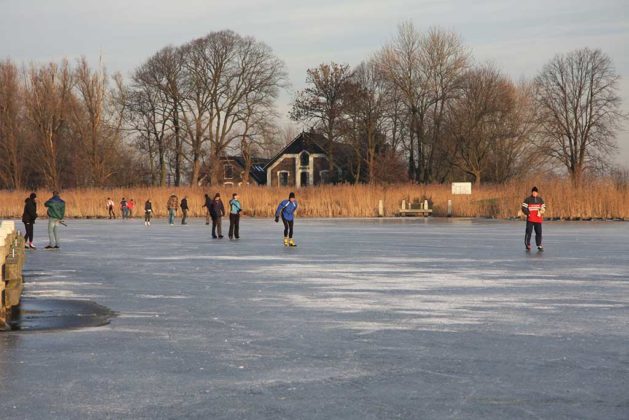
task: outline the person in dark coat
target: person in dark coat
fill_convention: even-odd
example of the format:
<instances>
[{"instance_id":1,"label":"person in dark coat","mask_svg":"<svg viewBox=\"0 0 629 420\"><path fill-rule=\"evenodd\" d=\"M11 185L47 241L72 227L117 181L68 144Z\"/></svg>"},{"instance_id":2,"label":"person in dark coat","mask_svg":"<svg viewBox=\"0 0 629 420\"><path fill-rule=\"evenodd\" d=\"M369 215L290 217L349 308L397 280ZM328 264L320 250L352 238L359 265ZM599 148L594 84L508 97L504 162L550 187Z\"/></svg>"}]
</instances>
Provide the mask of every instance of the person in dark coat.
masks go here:
<instances>
[{"instance_id":1,"label":"person in dark coat","mask_svg":"<svg viewBox=\"0 0 629 420\"><path fill-rule=\"evenodd\" d=\"M33 238L34 224L37 217L37 212L36 193L32 192L25 202L22 218L22 222L24 223L26 233L24 237L26 243L25 248L30 249L37 249L33 244Z\"/></svg>"},{"instance_id":2,"label":"person in dark coat","mask_svg":"<svg viewBox=\"0 0 629 420\"><path fill-rule=\"evenodd\" d=\"M210 206L210 213L212 220L212 236L215 240L216 238L223 239L222 230L222 219L225 214L225 209L222 201L220 197L220 193L216 193L216 194Z\"/></svg>"},{"instance_id":3,"label":"person in dark coat","mask_svg":"<svg viewBox=\"0 0 629 420\"><path fill-rule=\"evenodd\" d=\"M207 193L205 194L204 195L204 203L202 207L202 208L205 207L206 209L206 225L209 225L211 217L210 210L212 202L212 200Z\"/></svg>"},{"instance_id":4,"label":"person in dark coat","mask_svg":"<svg viewBox=\"0 0 629 420\"><path fill-rule=\"evenodd\" d=\"M187 216L189 208L188 205L187 196L184 196L181 201L180 206L180 207L182 211L182 225L186 225L187 223Z\"/></svg>"}]
</instances>

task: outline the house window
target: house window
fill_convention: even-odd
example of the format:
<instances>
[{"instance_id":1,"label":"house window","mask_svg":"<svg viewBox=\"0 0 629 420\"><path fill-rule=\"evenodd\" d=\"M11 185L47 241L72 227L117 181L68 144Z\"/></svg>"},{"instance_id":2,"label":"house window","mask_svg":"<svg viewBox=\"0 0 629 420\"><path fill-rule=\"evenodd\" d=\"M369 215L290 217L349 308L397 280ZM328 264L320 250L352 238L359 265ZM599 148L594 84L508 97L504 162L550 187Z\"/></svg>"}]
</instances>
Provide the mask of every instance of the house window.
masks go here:
<instances>
[{"instance_id":1,"label":"house window","mask_svg":"<svg viewBox=\"0 0 629 420\"><path fill-rule=\"evenodd\" d=\"M231 164L228 164L224 165L224 179L233 179L233 167Z\"/></svg>"},{"instance_id":2,"label":"house window","mask_svg":"<svg viewBox=\"0 0 629 420\"><path fill-rule=\"evenodd\" d=\"M310 165L310 156L308 152L305 151L301 153L300 160L300 164L302 167L306 166L306 167Z\"/></svg>"},{"instance_id":3,"label":"house window","mask_svg":"<svg viewBox=\"0 0 629 420\"><path fill-rule=\"evenodd\" d=\"M327 184L329 181L329 171L327 170L321 170L319 173L320 179L320 183L323 184Z\"/></svg>"},{"instance_id":4,"label":"house window","mask_svg":"<svg viewBox=\"0 0 629 420\"><path fill-rule=\"evenodd\" d=\"M288 186L289 174L289 172L287 171L280 171L279 173L278 171L279 186Z\"/></svg>"}]
</instances>

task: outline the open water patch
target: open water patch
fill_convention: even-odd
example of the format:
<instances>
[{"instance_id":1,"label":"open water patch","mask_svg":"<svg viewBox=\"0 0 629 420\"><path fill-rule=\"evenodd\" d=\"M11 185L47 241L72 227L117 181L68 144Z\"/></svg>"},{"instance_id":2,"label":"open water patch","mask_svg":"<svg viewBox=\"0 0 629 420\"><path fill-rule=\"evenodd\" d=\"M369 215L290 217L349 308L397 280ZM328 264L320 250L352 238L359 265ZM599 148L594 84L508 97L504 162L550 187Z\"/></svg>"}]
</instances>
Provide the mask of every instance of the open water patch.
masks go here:
<instances>
[{"instance_id":1,"label":"open water patch","mask_svg":"<svg viewBox=\"0 0 629 420\"><path fill-rule=\"evenodd\" d=\"M19 307L13 309L7 323L11 331L21 331L26 332L64 330L97 327L109 324L112 318L116 316L115 312L104 306L90 301L79 300L23 297Z\"/></svg>"}]
</instances>

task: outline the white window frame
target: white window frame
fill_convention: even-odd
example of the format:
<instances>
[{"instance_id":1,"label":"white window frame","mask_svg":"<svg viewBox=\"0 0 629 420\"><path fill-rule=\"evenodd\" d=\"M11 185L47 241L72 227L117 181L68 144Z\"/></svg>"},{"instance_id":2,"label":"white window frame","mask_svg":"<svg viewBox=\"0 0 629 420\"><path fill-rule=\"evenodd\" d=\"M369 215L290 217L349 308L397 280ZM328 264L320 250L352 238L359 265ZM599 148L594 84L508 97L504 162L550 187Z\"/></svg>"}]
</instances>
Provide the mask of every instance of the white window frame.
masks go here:
<instances>
[{"instance_id":1,"label":"white window frame","mask_svg":"<svg viewBox=\"0 0 629 420\"><path fill-rule=\"evenodd\" d=\"M326 170L320 170L319 173L320 184L324 185L328 183L329 181L329 170L325 169ZM324 173L326 177L325 182L324 180Z\"/></svg>"},{"instance_id":2,"label":"white window frame","mask_svg":"<svg viewBox=\"0 0 629 420\"><path fill-rule=\"evenodd\" d=\"M225 163L224 166L224 179L234 179L234 167L233 165L229 163ZM227 170L226 170L228 166L231 167L231 175L229 178L227 175Z\"/></svg>"},{"instance_id":3,"label":"white window frame","mask_svg":"<svg viewBox=\"0 0 629 420\"><path fill-rule=\"evenodd\" d=\"M281 170L277 172L278 179L278 183L277 185L281 187L282 186L288 186L290 182L290 171L286 170ZM286 179L286 185L282 185L281 180L281 174L283 174L285 173L287 174Z\"/></svg>"}]
</instances>

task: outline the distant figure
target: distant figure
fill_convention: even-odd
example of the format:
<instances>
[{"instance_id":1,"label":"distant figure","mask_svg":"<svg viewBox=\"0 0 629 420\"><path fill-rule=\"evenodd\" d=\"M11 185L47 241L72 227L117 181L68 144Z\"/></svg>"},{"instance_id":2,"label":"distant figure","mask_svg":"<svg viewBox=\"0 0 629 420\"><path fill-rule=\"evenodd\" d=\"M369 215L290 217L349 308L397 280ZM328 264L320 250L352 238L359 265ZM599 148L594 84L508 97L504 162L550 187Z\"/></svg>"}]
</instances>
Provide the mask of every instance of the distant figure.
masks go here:
<instances>
[{"instance_id":1,"label":"distant figure","mask_svg":"<svg viewBox=\"0 0 629 420\"><path fill-rule=\"evenodd\" d=\"M25 202L22 218L22 222L24 223L26 233L24 237L25 241L25 248L35 250L36 248L33 244L33 238L34 224L37 217L37 212L36 193L32 192Z\"/></svg>"},{"instance_id":2,"label":"distant figure","mask_svg":"<svg viewBox=\"0 0 629 420\"><path fill-rule=\"evenodd\" d=\"M152 204L150 198L145 202L144 207L145 212L144 217L144 223L147 227L151 225L152 209Z\"/></svg>"},{"instance_id":3,"label":"distant figure","mask_svg":"<svg viewBox=\"0 0 629 420\"><path fill-rule=\"evenodd\" d=\"M135 203L133 198L131 198L127 204L128 213L126 218L133 217L133 212L135 207Z\"/></svg>"},{"instance_id":4,"label":"distant figure","mask_svg":"<svg viewBox=\"0 0 629 420\"><path fill-rule=\"evenodd\" d=\"M222 218L225 214L225 209L220 197L220 193L216 193L216 194L210 205L210 213L212 220L212 238L217 239L215 238L223 239L222 230Z\"/></svg>"},{"instance_id":5,"label":"distant figure","mask_svg":"<svg viewBox=\"0 0 629 420\"><path fill-rule=\"evenodd\" d=\"M229 240L234 238L239 239L239 226L240 214L242 210L241 205L238 194L234 193L231 200L229 201L230 213Z\"/></svg>"},{"instance_id":6,"label":"distant figure","mask_svg":"<svg viewBox=\"0 0 629 420\"><path fill-rule=\"evenodd\" d=\"M541 196L538 195L538 188L534 186L531 191L531 195L525 199L522 205L522 211L527 217L525 236L525 246L527 251L530 251L531 247L530 243L531 241L532 231L535 230L535 241L539 251L543 251L542 238L542 229L543 215L545 211L545 203Z\"/></svg>"},{"instance_id":7,"label":"distant figure","mask_svg":"<svg viewBox=\"0 0 629 420\"><path fill-rule=\"evenodd\" d=\"M211 214L210 210L212 201L208 194L204 194L204 200L205 200L203 205L202 208L205 207L206 209L206 225L210 225Z\"/></svg>"},{"instance_id":8,"label":"distant figure","mask_svg":"<svg viewBox=\"0 0 629 420\"><path fill-rule=\"evenodd\" d=\"M124 196L120 203L121 214L123 219L129 218L128 217L128 203Z\"/></svg>"},{"instance_id":9,"label":"distant figure","mask_svg":"<svg viewBox=\"0 0 629 420\"><path fill-rule=\"evenodd\" d=\"M187 225L187 217L188 211L189 209L187 200L187 196L184 196L181 201L180 206L180 207L182 211L182 225Z\"/></svg>"},{"instance_id":10,"label":"distant figure","mask_svg":"<svg viewBox=\"0 0 629 420\"><path fill-rule=\"evenodd\" d=\"M109 219L115 219L116 217L115 213L114 208L115 205L113 200L109 197L108 196L106 206L108 210Z\"/></svg>"},{"instance_id":11,"label":"distant figure","mask_svg":"<svg viewBox=\"0 0 629 420\"><path fill-rule=\"evenodd\" d=\"M63 220L65 216L65 203L59 196L59 192L54 191L52 197L44 204L47 209L48 221L49 244L44 248L49 249L60 249L59 243L58 226L63 223Z\"/></svg>"},{"instance_id":12,"label":"distant figure","mask_svg":"<svg viewBox=\"0 0 629 420\"><path fill-rule=\"evenodd\" d=\"M177 196L173 193L169 198L168 203L167 201L167 206L169 218L169 225L174 225L175 215L178 208L178 200Z\"/></svg>"},{"instance_id":13,"label":"distant figure","mask_svg":"<svg viewBox=\"0 0 629 420\"><path fill-rule=\"evenodd\" d=\"M279 204L275 213L275 223L279 222L280 216L284 225L284 245L293 247L297 246L293 238L294 216L298 206L294 192L290 192L288 200L284 200Z\"/></svg>"}]
</instances>

